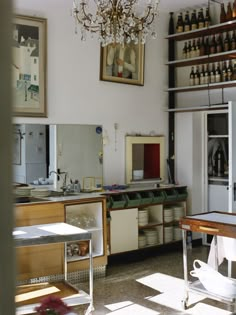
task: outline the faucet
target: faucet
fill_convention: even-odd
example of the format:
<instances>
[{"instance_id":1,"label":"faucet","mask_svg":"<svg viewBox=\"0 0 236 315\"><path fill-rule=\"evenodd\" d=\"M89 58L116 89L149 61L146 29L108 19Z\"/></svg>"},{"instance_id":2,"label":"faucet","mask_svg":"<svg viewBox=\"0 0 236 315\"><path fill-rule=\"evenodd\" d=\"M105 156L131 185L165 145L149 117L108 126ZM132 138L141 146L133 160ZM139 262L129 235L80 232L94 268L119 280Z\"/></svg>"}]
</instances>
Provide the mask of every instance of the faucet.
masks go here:
<instances>
[{"instance_id":1,"label":"faucet","mask_svg":"<svg viewBox=\"0 0 236 315\"><path fill-rule=\"evenodd\" d=\"M58 175L61 180L62 178L62 176L60 175L64 174L64 176L63 183L61 188L64 194L66 193L67 187L66 180L67 182L67 172L62 172L50 171L49 176L53 173L57 175L57 177Z\"/></svg>"}]
</instances>

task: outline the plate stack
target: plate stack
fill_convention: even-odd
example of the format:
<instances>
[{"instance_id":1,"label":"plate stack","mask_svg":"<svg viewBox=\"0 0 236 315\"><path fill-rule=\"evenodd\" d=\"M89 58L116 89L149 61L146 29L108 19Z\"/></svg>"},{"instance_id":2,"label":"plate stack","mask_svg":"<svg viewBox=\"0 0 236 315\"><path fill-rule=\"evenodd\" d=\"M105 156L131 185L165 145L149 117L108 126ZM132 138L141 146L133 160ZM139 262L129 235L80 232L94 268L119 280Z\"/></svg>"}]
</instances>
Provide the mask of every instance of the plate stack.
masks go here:
<instances>
[{"instance_id":1,"label":"plate stack","mask_svg":"<svg viewBox=\"0 0 236 315\"><path fill-rule=\"evenodd\" d=\"M41 188L41 189L38 188L31 191L31 196L35 197L40 198L46 197L50 195L50 193L49 189L45 188Z\"/></svg>"},{"instance_id":2,"label":"plate stack","mask_svg":"<svg viewBox=\"0 0 236 315\"><path fill-rule=\"evenodd\" d=\"M143 210L139 210L138 213L138 222L139 226L143 226L148 224L148 209L141 209Z\"/></svg>"},{"instance_id":3,"label":"plate stack","mask_svg":"<svg viewBox=\"0 0 236 315\"><path fill-rule=\"evenodd\" d=\"M165 207L164 210L164 221L165 223L169 223L173 221L174 218L173 213L173 208L171 207Z\"/></svg>"},{"instance_id":4,"label":"plate stack","mask_svg":"<svg viewBox=\"0 0 236 315\"><path fill-rule=\"evenodd\" d=\"M15 190L15 194L18 196L29 197L31 194L31 190L32 192L34 188L29 186L24 186L22 187L17 187Z\"/></svg>"},{"instance_id":5,"label":"plate stack","mask_svg":"<svg viewBox=\"0 0 236 315\"><path fill-rule=\"evenodd\" d=\"M165 243L172 242L173 240L173 226L169 226L171 227L164 227L164 235Z\"/></svg>"},{"instance_id":6,"label":"plate stack","mask_svg":"<svg viewBox=\"0 0 236 315\"><path fill-rule=\"evenodd\" d=\"M184 207L180 206L175 206L173 210L175 211L173 211L174 213L174 219L175 221L179 221L182 216L183 218L184 214Z\"/></svg>"},{"instance_id":7,"label":"plate stack","mask_svg":"<svg viewBox=\"0 0 236 315\"><path fill-rule=\"evenodd\" d=\"M177 241L182 239L182 230L178 227L174 227L174 240L176 240Z\"/></svg>"},{"instance_id":8,"label":"plate stack","mask_svg":"<svg viewBox=\"0 0 236 315\"><path fill-rule=\"evenodd\" d=\"M145 232L144 233L146 237L146 244L149 245L154 245L158 243L158 234L156 229L147 229L143 231Z\"/></svg>"},{"instance_id":9,"label":"plate stack","mask_svg":"<svg viewBox=\"0 0 236 315\"><path fill-rule=\"evenodd\" d=\"M146 238L145 234L139 234L138 239L138 247L141 248L146 246Z\"/></svg>"}]
</instances>

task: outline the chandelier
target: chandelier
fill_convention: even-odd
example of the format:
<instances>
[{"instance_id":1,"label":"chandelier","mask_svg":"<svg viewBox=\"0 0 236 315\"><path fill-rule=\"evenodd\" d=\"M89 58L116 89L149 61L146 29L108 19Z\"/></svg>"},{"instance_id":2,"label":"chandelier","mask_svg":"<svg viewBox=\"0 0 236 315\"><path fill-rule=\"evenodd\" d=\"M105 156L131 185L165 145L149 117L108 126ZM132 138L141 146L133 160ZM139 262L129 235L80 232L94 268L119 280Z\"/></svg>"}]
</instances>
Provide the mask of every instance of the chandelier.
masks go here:
<instances>
[{"instance_id":1,"label":"chandelier","mask_svg":"<svg viewBox=\"0 0 236 315\"><path fill-rule=\"evenodd\" d=\"M96 0L92 1L86 0L73 0L73 15L75 19L76 27L76 34L77 32L77 26L80 25L81 35L81 40L86 40L87 33L90 33L92 37L97 33L98 39L102 46L105 46L111 43L129 43L132 41L137 44L138 42L145 43L146 41L146 37L150 34L152 38L156 38L157 34L155 30L155 22L158 15L158 10L159 0Z\"/></svg>"}]
</instances>

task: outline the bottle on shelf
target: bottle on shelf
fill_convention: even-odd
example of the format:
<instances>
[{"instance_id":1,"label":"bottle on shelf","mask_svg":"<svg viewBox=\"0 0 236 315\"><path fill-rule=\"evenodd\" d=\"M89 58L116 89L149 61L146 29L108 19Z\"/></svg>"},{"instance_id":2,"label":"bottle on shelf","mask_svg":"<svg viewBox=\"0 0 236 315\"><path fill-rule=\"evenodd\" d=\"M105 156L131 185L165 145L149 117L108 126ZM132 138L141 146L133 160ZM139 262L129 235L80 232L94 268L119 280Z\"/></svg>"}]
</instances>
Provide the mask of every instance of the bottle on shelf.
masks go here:
<instances>
[{"instance_id":1,"label":"bottle on shelf","mask_svg":"<svg viewBox=\"0 0 236 315\"><path fill-rule=\"evenodd\" d=\"M191 41L188 42L187 51L187 58L191 58L191 52L192 48Z\"/></svg>"},{"instance_id":2,"label":"bottle on shelf","mask_svg":"<svg viewBox=\"0 0 236 315\"><path fill-rule=\"evenodd\" d=\"M193 43L191 49L190 58L195 58L196 56L196 43L194 38Z\"/></svg>"},{"instance_id":3,"label":"bottle on shelf","mask_svg":"<svg viewBox=\"0 0 236 315\"><path fill-rule=\"evenodd\" d=\"M235 30L233 30L232 35L230 41L230 46L231 50L235 50L236 48L236 37Z\"/></svg>"},{"instance_id":4,"label":"bottle on shelf","mask_svg":"<svg viewBox=\"0 0 236 315\"><path fill-rule=\"evenodd\" d=\"M173 18L174 13L172 12L168 13L170 14L169 20L169 24L168 33L169 35L174 34L174 16Z\"/></svg>"},{"instance_id":5,"label":"bottle on shelf","mask_svg":"<svg viewBox=\"0 0 236 315\"><path fill-rule=\"evenodd\" d=\"M205 84L209 84L210 82L210 77L209 66L207 63L206 65L204 79L205 77Z\"/></svg>"},{"instance_id":6,"label":"bottle on shelf","mask_svg":"<svg viewBox=\"0 0 236 315\"><path fill-rule=\"evenodd\" d=\"M210 83L215 83L215 66L214 62L211 66L210 79Z\"/></svg>"},{"instance_id":7,"label":"bottle on shelf","mask_svg":"<svg viewBox=\"0 0 236 315\"><path fill-rule=\"evenodd\" d=\"M200 85L206 84L205 83L205 68L204 63L201 68L200 77Z\"/></svg>"},{"instance_id":8,"label":"bottle on shelf","mask_svg":"<svg viewBox=\"0 0 236 315\"><path fill-rule=\"evenodd\" d=\"M200 40L199 54L201 56L205 55L205 45L204 38L203 36L201 42Z\"/></svg>"},{"instance_id":9,"label":"bottle on shelf","mask_svg":"<svg viewBox=\"0 0 236 315\"><path fill-rule=\"evenodd\" d=\"M235 19L236 19L236 0L234 0L233 5L232 14L232 18Z\"/></svg>"},{"instance_id":10,"label":"bottle on shelf","mask_svg":"<svg viewBox=\"0 0 236 315\"><path fill-rule=\"evenodd\" d=\"M220 23L225 23L226 21L226 13L224 5L224 3L221 3L220 16Z\"/></svg>"},{"instance_id":11,"label":"bottle on shelf","mask_svg":"<svg viewBox=\"0 0 236 315\"><path fill-rule=\"evenodd\" d=\"M227 81L231 81L233 76L233 72L232 61L230 60L228 61L227 74Z\"/></svg>"},{"instance_id":12,"label":"bottle on shelf","mask_svg":"<svg viewBox=\"0 0 236 315\"><path fill-rule=\"evenodd\" d=\"M191 69L189 81L189 85L192 86L194 85L194 74L195 76L194 72L194 68L192 65Z\"/></svg>"},{"instance_id":13,"label":"bottle on shelf","mask_svg":"<svg viewBox=\"0 0 236 315\"><path fill-rule=\"evenodd\" d=\"M198 38L196 42L196 48L195 53L195 57L199 57L200 55L200 39Z\"/></svg>"},{"instance_id":14,"label":"bottle on shelf","mask_svg":"<svg viewBox=\"0 0 236 315\"><path fill-rule=\"evenodd\" d=\"M203 8L201 8L198 13L198 28L200 29L205 27L205 21L203 12Z\"/></svg>"},{"instance_id":15,"label":"bottle on shelf","mask_svg":"<svg viewBox=\"0 0 236 315\"><path fill-rule=\"evenodd\" d=\"M231 2L228 2L227 6L226 21L231 21L232 19L232 13Z\"/></svg>"},{"instance_id":16,"label":"bottle on shelf","mask_svg":"<svg viewBox=\"0 0 236 315\"><path fill-rule=\"evenodd\" d=\"M209 7L206 8L205 17L205 27L209 27L211 24L211 20L210 11Z\"/></svg>"},{"instance_id":17,"label":"bottle on shelf","mask_svg":"<svg viewBox=\"0 0 236 315\"><path fill-rule=\"evenodd\" d=\"M217 83L221 82L221 76L220 63L218 62L216 67L215 74L215 82Z\"/></svg>"},{"instance_id":18,"label":"bottle on shelf","mask_svg":"<svg viewBox=\"0 0 236 315\"><path fill-rule=\"evenodd\" d=\"M182 12L180 12L178 16L178 18L176 28L176 32L179 33L183 32L184 28L184 25Z\"/></svg>"},{"instance_id":19,"label":"bottle on shelf","mask_svg":"<svg viewBox=\"0 0 236 315\"><path fill-rule=\"evenodd\" d=\"M223 43L221 34L219 34L216 41L216 53L221 53L223 50Z\"/></svg>"},{"instance_id":20,"label":"bottle on shelf","mask_svg":"<svg viewBox=\"0 0 236 315\"><path fill-rule=\"evenodd\" d=\"M196 69L196 70L194 74L194 85L200 85L200 74L199 67L197 64Z\"/></svg>"},{"instance_id":21,"label":"bottle on shelf","mask_svg":"<svg viewBox=\"0 0 236 315\"><path fill-rule=\"evenodd\" d=\"M236 80L236 60L234 60L233 63L233 69L232 80Z\"/></svg>"},{"instance_id":22,"label":"bottle on shelf","mask_svg":"<svg viewBox=\"0 0 236 315\"><path fill-rule=\"evenodd\" d=\"M197 19L196 10L194 9L191 16L191 22L190 20L191 26L191 30L194 30L198 28L198 24Z\"/></svg>"},{"instance_id":23,"label":"bottle on shelf","mask_svg":"<svg viewBox=\"0 0 236 315\"><path fill-rule=\"evenodd\" d=\"M222 75L221 78L223 82L226 82L227 80L227 66L226 61L223 61L222 71Z\"/></svg>"},{"instance_id":24,"label":"bottle on shelf","mask_svg":"<svg viewBox=\"0 0 236 315\"><path fill-rule=\"evenodd\" d=\"M191 30L190 22L189 11L186 11L185 15L184 24L184 32L187 32Z\"/></svg>"},{"instance_id":25,"label":"bottle on shelf","mask_svg":"<svg viewBox=\"0 0 236 315\"><path fill-rule=\"evenodd\" d=\"M207 36L205 43L205 55L209 55L210 51L209 39Z\"/></svg>"},{"instance_id":26,"label":"bottle on shelf","mask_svg":"<svg viewBox=\"0 0 236 315\"><path fill-rule=\"evenodd\" d=\"M224 52L226 52L230 50L230 43L229 34L230 33L226 32L226 37L225 35L224 43L223 48L224 46Z\"/></svg>"},{"instance_id":27,"label":"bottle on shelf","mask_svg":"<svg viewBox=\"0 0 236 315\"><path fill-rule=\"evenodd\" d=\"M210 48L210 54L215 54L216 52L216 48L217 46L215 38L215 35L213 35L211 39Z\"/></svg>"},{"instance_id":28,"label":"bottle on shelf","mask_svg":"<svg viewBox=\"0 0 236 315\"><path fill-rule=\"evenodd\" d=\"M185 59L187 58L187 51L188 49L187 42L185 42L184 45L182 53L182 58Z\"/></svg>"}]
</instances>

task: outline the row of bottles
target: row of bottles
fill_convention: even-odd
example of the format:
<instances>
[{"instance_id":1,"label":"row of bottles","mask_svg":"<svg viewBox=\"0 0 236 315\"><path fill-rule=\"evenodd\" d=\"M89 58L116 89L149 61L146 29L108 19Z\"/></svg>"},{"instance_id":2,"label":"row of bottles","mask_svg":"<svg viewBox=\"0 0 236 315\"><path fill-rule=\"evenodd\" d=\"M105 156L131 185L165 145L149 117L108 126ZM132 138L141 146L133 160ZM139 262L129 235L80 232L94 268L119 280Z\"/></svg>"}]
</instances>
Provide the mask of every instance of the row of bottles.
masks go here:
<instances>
[{"instance_id":1,"label":"row of bottles","mask_svg":"<svg viewBox=\"0 0 236 315\"><path fill-rule=\"evenodd\" d=\"M234 1L231 6L231 2L228 2L226 11L225 8L225 7L224 3L221 3L220 18L220 23L223 23L236 19L236 0L234 0Z\"/></svg>"},{"instance_id":2,"label":"row of bottles","mask_svg":"<svg viewBox=\"0 0 236 315\"><path fill-rule=\"evenodd\" d=\"M231 32L227 32L224 34L213 35L209 37L204 37L196 39L194 39L191 41L185 42L184 45L182 52L182 58L184 59L189 58L193 58L205 55L215 54L218 53L225 52L236 49L236 32L235 30Z\"/></svg>"},{"instance_id":3,"label":"row of bottles","mask_svg":"<svg viewBox=\"0 0 236 315\"><path fill-rule=\"evenodd\" d=\"M223 61L221 64L220 62L209 64L211 65L205 64L207 65L201 65L201 68L198 64L195 68L192 66L189 78L189 85L191 86L198 85L202 85L212 83L226 82L229 81L236 80L236 61L232 62L232 60L226 60L228 61Z\"/></svg>"},{"instance_id":4,"label":"row of bottles","mask_svg":"<svg viewBox=\"0 0 236 315\"><path fill-rule=\"evenodd\" d=\"M204 14L203 8L201 8L198 12L194 9L192 13L191 14L191 19L189 11L186 11L184 18L182 12L179 13L177 22L176 27L176 31L177 33L184 32L188 32L188 31L202 28L207 27L210 25L211 21L210 12L209 13L209 8L207 7Z\"/></svg>"}]
</instances>

